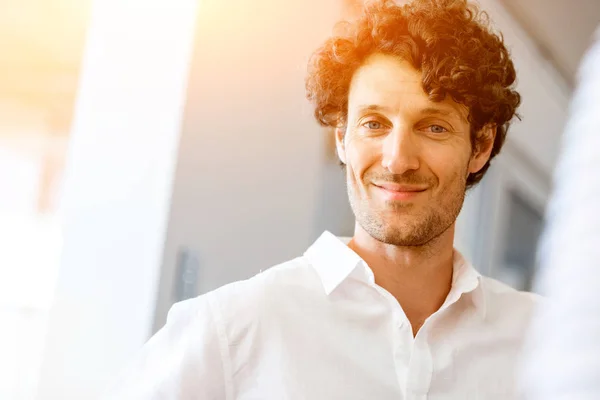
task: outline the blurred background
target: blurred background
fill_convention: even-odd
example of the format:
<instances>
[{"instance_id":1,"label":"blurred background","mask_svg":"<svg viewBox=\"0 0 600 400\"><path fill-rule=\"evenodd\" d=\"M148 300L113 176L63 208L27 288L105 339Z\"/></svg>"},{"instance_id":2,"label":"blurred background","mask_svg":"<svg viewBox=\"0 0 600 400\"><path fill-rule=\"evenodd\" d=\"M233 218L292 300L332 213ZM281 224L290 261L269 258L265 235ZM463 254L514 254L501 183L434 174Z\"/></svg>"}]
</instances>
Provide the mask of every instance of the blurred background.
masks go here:
<instances>
[{"instance_id":1,"label":"blurred background","mask_svg":"<svg viewBox=\"0 0 600 400\"><path fill-rule=\"evenodd\" d=\"M171 304L236 280L247 278L268 267L301 254L325 228L340 236L351 236L354 222L346 197L344 176L335 159L330 134L314 123L309 105L304 98L304 78L308 56L331 31L334 22L355 12L358 0L276 0L0 0L0 400L94 399L164 321ZM520 289L529 289L535 272L535 250L551 185L551 177L578 64L600 19L599 0L479 0L510 47L518 70L522 120L513 124L505 148L482 183L469 194L458 224L456 245L481 271Z\"/></svg>"}]
</instances>

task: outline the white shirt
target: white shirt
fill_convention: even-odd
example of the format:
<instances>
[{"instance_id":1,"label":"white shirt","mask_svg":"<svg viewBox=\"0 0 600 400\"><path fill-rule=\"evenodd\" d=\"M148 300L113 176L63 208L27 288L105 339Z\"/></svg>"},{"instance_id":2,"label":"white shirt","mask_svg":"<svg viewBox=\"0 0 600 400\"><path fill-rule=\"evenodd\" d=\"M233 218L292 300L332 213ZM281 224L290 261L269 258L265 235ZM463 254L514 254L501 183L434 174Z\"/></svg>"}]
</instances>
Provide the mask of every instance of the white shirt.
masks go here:
<instances>
[{"instance_id":1,"label":"white shirt","mask_svg":"<svg viewBox=\"0 0 600 400\"><path fill-rule=\"evenodd\" d=\"M527 344L522 383L527 399L552 400L596 400L600 398L600 130L600 26L596 33L595 45L589 49L579 69L579 81L571 105L569 118L562 141L562 150L555 174L554 192L549 206L547 229L542 238L540 250L540 272L537 286L547 297L542 308L536 313Z\"/></svg>"},{"instance_id":2,"label":"white shirt","mask_svg":"<svg viewBox=\"0 0 600 400\"><path fill-rule=\"evenodd\" d=\"M410 324L399 304L391 294L376 284L371 270L361 258L331 233L325 232L301 257L271 268L248 280L230 284L200 297L177 304L171 310L165 327L148 342L140 359L109 399L214 399L333 400L467 399L508 400L514 398L514 367L535 299L533 295L516 291L494 280L482 277L456 251L452 288L443 306L427 320L414 339Z\"/></svg>"}]
</instances>

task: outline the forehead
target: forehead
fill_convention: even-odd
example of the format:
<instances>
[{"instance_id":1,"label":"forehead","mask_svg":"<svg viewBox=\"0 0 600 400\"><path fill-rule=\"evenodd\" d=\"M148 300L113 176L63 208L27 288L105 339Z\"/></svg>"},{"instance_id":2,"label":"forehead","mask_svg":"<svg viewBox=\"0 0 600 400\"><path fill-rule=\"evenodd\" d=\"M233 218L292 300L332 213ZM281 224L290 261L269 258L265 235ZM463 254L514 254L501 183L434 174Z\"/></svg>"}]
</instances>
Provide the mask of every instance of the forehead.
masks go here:
<instances>
[{"instance_id":1,"label":"forehead","mask_svg":"<svg viewBox=\"0 0 600 400\"><path fill-rule=\"evenodd\" d=\"M410 111L417 112L424 109L438 109L445 112L454 114L466 122L468 113L467 107L457 103L448 96L441 102L432 102L422 87L422 77L421 72L414 68L410 63L396 56L381 54L374 54L368 58L362 66L357 69L351 81L348 100L350 114L353 108L372 106L379 106L399 112Z\"/></svg>"}]
</instances>

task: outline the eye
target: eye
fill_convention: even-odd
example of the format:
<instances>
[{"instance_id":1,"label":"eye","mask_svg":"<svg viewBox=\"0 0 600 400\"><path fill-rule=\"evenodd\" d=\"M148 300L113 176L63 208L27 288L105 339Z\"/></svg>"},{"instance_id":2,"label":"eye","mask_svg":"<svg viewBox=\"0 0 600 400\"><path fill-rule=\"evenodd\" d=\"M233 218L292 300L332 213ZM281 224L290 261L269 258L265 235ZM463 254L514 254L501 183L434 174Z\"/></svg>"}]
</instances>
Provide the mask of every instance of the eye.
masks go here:
<instances>
[{"instance_id":1,"label":"eye","mask_svg":"<svg viewBox=\"0 0 600 400\"><path fill-rule=\"evenodd\" d=\"M362 125L369 129L374 130L378 130L382 128L382 124L380 122L373 120L365 123Z\"/></svg>"},{"instance_id":2,"label":"eye","mask_svg":"<svg viewBox=\"0 0 600 400\"><path fill-rule=\"evenodd\" d=\"M433 133L439 134L444 133L448 131L447 129L439 125L432 125L430 126L429 127L430 131Z\"/></svg>"}]
</instances>

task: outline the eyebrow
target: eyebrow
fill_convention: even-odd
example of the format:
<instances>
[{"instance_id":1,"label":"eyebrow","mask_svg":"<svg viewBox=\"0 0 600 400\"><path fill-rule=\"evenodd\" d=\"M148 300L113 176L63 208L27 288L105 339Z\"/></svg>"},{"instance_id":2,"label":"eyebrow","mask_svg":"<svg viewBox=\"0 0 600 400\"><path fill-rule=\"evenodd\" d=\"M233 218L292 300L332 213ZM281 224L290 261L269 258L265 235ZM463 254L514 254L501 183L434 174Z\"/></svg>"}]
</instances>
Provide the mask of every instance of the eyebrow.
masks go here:
<instances>
[{"instance_id":1,"label":"eyebrow","mask_svg":"<svg viewBox=\"0 0 600 400\"><path fill-rule=\"evenodd\" d=\"M420 111L422 115L437 115L449 117L454 117L466 123L469 123L468 118L463 112L454 109L450 110L445 108L433 107L428 107Z\"/></svg>"},{"instance_id":2,"label":"eyebrow","mask_svg":"<svg viewBox=\"0 0 600 400\"><path fill-rule=\"evenodd\" d=\"M447 116L451 116L454 114L460 114L457 112L448 110L440 108L432 107L428 107L423 109L419 112L422 114L435 114Z\"/></svg>"},{"instance_id":3,"label":"eyebrow","mask_svg":"<svg viewBox=\"0 0 600 400\"><path fill-rule=\"evenodd\" d=\"M393 111L391 108L374 104L370 105L363 105L359 106L359 110L364 112L365 111L384 111L388 112Z\"/></svg>"}]
</instances>

